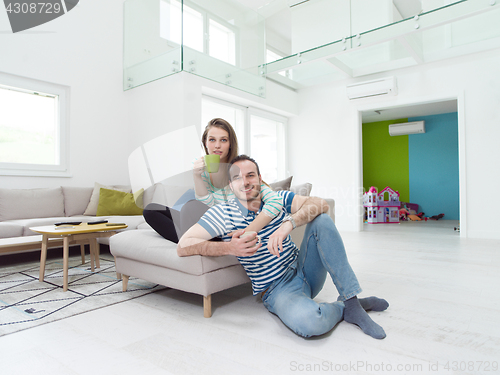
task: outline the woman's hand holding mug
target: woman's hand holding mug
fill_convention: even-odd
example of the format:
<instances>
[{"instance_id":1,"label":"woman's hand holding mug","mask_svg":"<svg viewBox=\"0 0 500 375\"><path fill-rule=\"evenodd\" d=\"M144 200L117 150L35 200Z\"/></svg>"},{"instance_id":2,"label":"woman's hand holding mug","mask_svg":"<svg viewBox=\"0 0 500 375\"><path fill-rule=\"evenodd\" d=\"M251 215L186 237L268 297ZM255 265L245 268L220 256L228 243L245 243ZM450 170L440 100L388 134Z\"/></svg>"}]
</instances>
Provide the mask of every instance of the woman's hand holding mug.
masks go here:
<instances>
[{"instance_id":1,"label":"woman's hand holding mug","mask_svg":"<svg viewBox=\"0 0 500 375\"><path fill-rule=\"evenodd\" d=\"M205 169L205 165L204 156L201 156L194 161L193 166L193 172L194 176L201 176L202 173Z\"/></svg>"}]
</instances>

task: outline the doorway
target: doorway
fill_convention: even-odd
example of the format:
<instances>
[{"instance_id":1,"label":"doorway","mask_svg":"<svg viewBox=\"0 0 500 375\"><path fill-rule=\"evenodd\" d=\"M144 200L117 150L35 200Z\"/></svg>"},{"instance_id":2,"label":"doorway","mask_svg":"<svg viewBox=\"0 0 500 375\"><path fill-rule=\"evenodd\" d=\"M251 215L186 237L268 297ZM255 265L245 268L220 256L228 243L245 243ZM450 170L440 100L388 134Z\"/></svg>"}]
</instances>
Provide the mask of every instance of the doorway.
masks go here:
<instances>
[{"instance_id":1,"label":"doorway","mask_svg":"<svg viewBox=\"0 0 500 375\"><path fill-rule=\"evenodd\" d=\"M402 119L411 119L408 121L415 121L412 119L429 118L440 118L446 114L450 114L455 113L456 119L455 126L455 135L458 139L458 193L458 218L454 213L455 218L449 218L459 220L460 226L460 237L467 237L466 206L465 149L464 129L465 127L463 109L463 97L459 95L454 97L438 98L429 100L411 101L393 106L380 104L358 108L359 126L359 145L360 149L359 170L359 187L367 189L364 182L363 141L363 123L374 123ZM413 139L419 140L415 144L422 146L423 139L432 139L431 132L436 140L435 128L427 133L427 138L421 137L417 134ZM420 192L420 201L426 188L417 189L415 184L413 192ZM361 215L360 224L360 230L365 230L363 216ZM409 197L410 185L408 185L408 193L402 201L410 202ZM457 164L456 155L453 163ZM360 207L363 209L361 196ZM385 186L377 186L381 189L385 188ZM407 136L407 139L411 140L411 136ZM430 211L428 216L434 215ZM408 143L413 144L407 141L407 151L408 149ZM426 147L434 147L431 144ZM437 160L435 166L439 165ZM455 147L457 147L456 140L455 141ZM414 194L415 198L419 194Z\"/></svg>"}]
</instances>

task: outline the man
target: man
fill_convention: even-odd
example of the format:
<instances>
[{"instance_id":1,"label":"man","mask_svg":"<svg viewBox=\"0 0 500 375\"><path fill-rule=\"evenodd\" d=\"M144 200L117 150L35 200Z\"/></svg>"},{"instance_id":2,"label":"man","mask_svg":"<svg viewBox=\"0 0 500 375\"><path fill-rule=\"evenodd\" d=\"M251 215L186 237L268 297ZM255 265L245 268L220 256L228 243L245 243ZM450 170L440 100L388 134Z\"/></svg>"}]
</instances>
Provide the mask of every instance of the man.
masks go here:
<instances>
[{"instance_id":1,"label":"man","mask_svg":"<svg viewBox=\"0 0 500 375\"><path fill-rule=\"evenodd\" d=\"M342 318L347 322L358 325L366 334L381 340L386 336L384 330L369 317L365 310L383 311L389 306L385 300L374 297L360 299L356 297L361 291L356 277L349 264L341 238L330 216L325 214L328 210L328 204L320 198L299 196L289 191L278 192L283 198L283 211L256 235L243 236L246 227L258 214L262 206L260 195L261 178L257 162L245 155L240 155L230 163L229 174L230 186L237 199L210 208L200 220L181 237L177 248L178 256L202 255L215 256L231 254L237 256L251 280L254 295L262 293L263 303L269 311L275 314L291 329L300 336L307 337L321 335L331 330ZM313 299L323 287L328 272L340 295L337 302L330 303L317 303ZM308 223L300 250L291 240L289 235L294 228ZM208 241L216 237L222 238L223 242Z\"/></svg>"}]
</instances>

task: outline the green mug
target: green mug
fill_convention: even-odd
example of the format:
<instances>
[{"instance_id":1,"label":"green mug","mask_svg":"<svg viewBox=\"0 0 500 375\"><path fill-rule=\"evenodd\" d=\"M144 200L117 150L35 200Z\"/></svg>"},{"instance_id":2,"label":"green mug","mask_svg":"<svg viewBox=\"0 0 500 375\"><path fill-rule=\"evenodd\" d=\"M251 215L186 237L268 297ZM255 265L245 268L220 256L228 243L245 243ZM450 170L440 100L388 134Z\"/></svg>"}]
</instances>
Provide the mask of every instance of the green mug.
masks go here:
<instances>
[{"instance_id":1,"label":"green mug","mask_svg":"<svg viewBox=\"0 0 500 375\"><path fill-rule=\"evenodd\" d=\"M218 172L219 168L220 159L220 155L216 154L211 154L209 155L205 155L204 158L205 163L208 173L214 173Z\"/></svg>"}]
</instances>

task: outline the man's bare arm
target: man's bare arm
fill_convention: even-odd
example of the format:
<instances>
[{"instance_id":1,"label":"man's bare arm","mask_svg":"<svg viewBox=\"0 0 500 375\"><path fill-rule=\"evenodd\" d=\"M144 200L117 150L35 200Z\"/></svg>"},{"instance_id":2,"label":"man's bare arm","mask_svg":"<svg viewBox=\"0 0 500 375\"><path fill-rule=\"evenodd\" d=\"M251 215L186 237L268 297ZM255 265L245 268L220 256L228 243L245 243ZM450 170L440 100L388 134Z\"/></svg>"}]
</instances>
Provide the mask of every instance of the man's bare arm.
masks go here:
<instances>
[{"instance_id":1,"label":"man's bare arm","mask_svg":"<svg viewBox=\"0 0 500 375\"><path fill-rule=\"evenodd\" d=\"M297 227L307 224L322 213L327 213L329 209L328 203L324 200L320 198L295 195L293 199L291 207L292 217ZM279 257L280 252L283 251L283 240L293 231L293 226L290 221L286 221L269 237L268 249L271 253Z\"/></svg>"},{"instance_id":2,"label":"man's bare arm","mask_svg":"<svg viewBox=\"0 0 500 375\"><path fill-rule=\"evenodd\" d=\"M310 222L315 218L321 214L327 213L329 209L329 205L324 199L316 197L307 197L303 196L295 195L291 207L292 217L295 222L297 227L304 225Z\"/></svg>"},{"instance_id":3,"label":"man's bare arm","mask_svg":"<svg viewBox=\"0 0 500 375\"><path fill-rule=\"evenodd\" d=\"M179 241L177 248L177 252L180 257L196 255L212 256L233 255L243 257L253 255L262 244L257 244L258 240L256 236L248 236L243 238L239 238L246 230L239 230L233 233L232 240L228 242L216 241L208 241L212 238L208 231L198 224L195 224L183 235Z\"/></svg>"}]
</instances>

